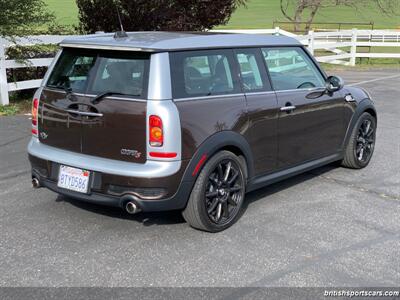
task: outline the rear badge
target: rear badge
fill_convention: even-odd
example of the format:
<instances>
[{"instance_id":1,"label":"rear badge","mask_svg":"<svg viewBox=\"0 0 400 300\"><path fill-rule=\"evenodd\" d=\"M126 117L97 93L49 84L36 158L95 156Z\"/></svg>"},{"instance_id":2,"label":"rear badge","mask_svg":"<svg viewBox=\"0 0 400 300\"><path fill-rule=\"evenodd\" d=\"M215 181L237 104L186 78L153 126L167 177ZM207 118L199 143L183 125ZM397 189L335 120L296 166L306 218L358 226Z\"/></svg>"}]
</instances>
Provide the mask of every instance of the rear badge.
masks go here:
<instances>
[{"instance_id":1,"label":"rear badge","mask_svg":"<svg viewBox=\"0 0 400 300\"><path fill-rule=\"evenodd\" d=\"M45 140L46 139L48 138L48 134L46 134L46 133L42 131L41 133L40 131L40 135L41 139Z\"/></svg>"},{"instance_id":2,"label":"rear badge","mask_svg":"<svg viewBox=\"0 0 400 300\"><path fill-rule=\"evenodd\" d=\"M139 159L141 157L142 153L136 150L125 149L121 149L121 155L129 156L133 156L134 158Z\"/></svg>"}]
</instances>

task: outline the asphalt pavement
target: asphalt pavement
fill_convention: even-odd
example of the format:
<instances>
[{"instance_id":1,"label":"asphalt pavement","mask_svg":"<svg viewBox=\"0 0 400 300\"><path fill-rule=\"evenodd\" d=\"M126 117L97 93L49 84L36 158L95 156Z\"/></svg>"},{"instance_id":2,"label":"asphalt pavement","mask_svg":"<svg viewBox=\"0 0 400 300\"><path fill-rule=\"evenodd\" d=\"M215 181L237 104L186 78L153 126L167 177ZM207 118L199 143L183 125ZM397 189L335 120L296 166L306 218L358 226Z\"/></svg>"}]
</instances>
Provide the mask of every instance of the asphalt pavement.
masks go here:
<instances>
[{"instance_id":1,"label":"asphalt pavement","mask_svg":"<svg viewBox=\"0 0 400 300\"><path fill-rule=\"evenodd\" d=\"M330 165L248 194L245 213L237 224L222 233L212 234L194 230L187 225L178 212L150 213L131 216L120 210L88 204L63 197L45 189L33 190L30 183L30 171L25 148L30 137L30 122L27 116L0 117L0 286L70 287L107 286L174 287L227 286L231 287L298 286L398 286L400 277L400 70L357 71L337 72L349 83L364 87L373 95L378 112L378 128L375 154L369 166L362 170L351 170Z\"/></svg>"}]
</instances>

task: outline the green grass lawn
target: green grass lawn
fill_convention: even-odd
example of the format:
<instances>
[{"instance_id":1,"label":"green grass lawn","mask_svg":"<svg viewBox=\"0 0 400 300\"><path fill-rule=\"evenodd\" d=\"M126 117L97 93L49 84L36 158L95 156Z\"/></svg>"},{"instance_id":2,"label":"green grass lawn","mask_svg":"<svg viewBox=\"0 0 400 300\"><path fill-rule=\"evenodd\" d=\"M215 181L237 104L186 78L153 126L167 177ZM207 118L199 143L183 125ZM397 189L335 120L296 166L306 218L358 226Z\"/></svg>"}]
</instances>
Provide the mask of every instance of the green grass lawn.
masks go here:
<instances>
[{"instance_id":1,"label":"green grass lawn","mask_svg":"<svg viewBox=\"0 0 400 300\"><path fill-rule=\"evenodd\" d=\"M285 20L280 11L279 6L279 0L249 0L247 8L241 8L236 11L229 23L225 28L271 28L272 24L275 19L281 20ZM357 12L352 9L342 7L340 8L332 8L321 10L314 21L319 22L368 22L373 21L375 24L375 28L400 28L400 16L387 16L380 14L377 10L372 8L368 9L362 9ZM76 24L78 21L78 11L75 0L45 0L51 10L55 12L60 23L65 24Z\"/></svg>"}]
</instances>

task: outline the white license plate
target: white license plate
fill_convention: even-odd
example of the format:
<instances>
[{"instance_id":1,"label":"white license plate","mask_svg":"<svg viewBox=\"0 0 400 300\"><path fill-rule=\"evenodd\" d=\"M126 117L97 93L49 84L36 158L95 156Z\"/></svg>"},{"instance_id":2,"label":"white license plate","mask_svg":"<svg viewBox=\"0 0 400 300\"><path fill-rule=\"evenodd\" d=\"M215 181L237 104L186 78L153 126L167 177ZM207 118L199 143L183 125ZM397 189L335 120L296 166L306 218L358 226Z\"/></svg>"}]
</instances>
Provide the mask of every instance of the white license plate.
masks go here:
<instances>
[{"instance_id":1,"label":"white license plate","mask_svg":"<svg viewBox=\"0 0 400 300\"><path fill-rule=\"evenodd\" d=\"M86 193L88 192L90 173L89 171L75 168L61 165L60 167L58 181L58 187L64 188L70 190L82 193Z\"/></svg>"}]
</instances>

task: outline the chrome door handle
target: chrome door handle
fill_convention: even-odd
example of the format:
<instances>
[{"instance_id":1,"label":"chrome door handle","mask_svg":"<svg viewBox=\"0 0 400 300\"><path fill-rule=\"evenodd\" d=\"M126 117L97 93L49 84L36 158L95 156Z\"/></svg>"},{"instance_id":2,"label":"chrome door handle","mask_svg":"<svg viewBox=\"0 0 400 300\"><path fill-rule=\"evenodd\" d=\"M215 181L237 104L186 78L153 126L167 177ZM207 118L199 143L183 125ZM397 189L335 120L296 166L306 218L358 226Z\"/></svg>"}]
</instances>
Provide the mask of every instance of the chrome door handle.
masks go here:
<instances>
[{"instance_id":1,"label":"chrome door handle","mask_svg":"<svg viewBox=\"0 0 400 300\"><path fill-rule=\"evenodd\" d=\"M103 114L101 113L85 112L73 110L67 110L68 113L82 115L82 116L97 117L103 117Z\"/></svg>"},{"instance_id":2,"label":"chrome door handle","mask_svg":"<svg viewBox=\"0 0 400 300\"><path fill-rule=\"evenodd\" d=\"M282 108L281 106L280 111L286 111L286 112L295 110L296 108L296 106L285 106L283 107Z\"/></svg>"}]
</instances>

